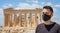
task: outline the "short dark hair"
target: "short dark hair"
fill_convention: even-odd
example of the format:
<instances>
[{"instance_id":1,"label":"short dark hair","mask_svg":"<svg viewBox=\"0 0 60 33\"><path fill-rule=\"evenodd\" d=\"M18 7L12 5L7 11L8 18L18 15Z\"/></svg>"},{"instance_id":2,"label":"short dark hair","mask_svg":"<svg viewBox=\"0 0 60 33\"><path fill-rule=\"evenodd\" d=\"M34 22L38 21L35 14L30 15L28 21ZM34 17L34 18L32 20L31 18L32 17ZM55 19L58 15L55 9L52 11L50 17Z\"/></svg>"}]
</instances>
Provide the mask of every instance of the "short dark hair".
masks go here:
<instances>
[{"instance_id":1,"label":"short dark hair","mask_svg":"<svg viewBox=\"0 0 60 33\"><path fill-rule=\"evenodd\" d=\"M50 10L53 14L53 8L50 6L44 6L43 9L50 9Z\"/></svg>"}]
</instances>

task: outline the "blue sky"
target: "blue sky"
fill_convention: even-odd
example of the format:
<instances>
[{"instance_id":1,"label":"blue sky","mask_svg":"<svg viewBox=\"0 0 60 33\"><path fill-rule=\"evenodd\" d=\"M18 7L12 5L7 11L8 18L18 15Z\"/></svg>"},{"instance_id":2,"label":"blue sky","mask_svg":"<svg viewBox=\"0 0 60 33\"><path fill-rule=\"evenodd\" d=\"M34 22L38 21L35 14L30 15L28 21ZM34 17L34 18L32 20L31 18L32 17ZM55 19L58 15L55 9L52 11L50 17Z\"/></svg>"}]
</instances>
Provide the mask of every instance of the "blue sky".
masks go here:
<instances>
[{"instance_id":1,"label":"blue sky","mask_svg":"<svg viewBox=\"0 0 60 33\"><path fill-rule=\"evenodd\" d=\"M4 15L3 11L4 13L3 9L5 8L14 7L16 9L26 9L37 8L41 8L46 5L48 5L52 7L53 7L54 12L54 16L52 17L52 21L54 21L60 24L60 0L0 0L0 26L2 26L4 21Z\"/></svg>"}]
</instances>

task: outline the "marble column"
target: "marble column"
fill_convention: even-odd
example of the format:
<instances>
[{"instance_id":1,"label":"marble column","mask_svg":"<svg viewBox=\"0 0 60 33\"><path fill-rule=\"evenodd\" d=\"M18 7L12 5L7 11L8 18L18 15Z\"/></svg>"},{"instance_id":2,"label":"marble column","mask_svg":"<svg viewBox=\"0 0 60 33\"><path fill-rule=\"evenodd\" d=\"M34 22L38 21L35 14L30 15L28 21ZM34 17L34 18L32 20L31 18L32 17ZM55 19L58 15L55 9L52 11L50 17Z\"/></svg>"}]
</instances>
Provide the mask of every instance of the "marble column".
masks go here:
<instances>
[{"instance_id":1,"label":"marble column","mask_svg":"<svg viewBox=\"0 0 60 33\"><path fill-rule=\"evenodd\" d=\"M26 14L23 14L21 17L22 27L26 27L27 26L26 21Z\"/></svg>"},{"instance_id":2,"label":"marble column","mask_svg":"<svg viewBox=\"0 0 60 33\"><path fill-rule=\"evenodd\" d=\"M32 27L32 13L30 13L30 19L29 24L30 22L30 27Z\"/></svg>"},{"instance_id":3,"label":"marble column","mask_svg":"<svg viewBox=\"0 0 60 33\"><path fill-rule=\"evenodd\" d=\"M16 26L16 13L14 13L14 26Z\"/></svg>"},{"instance_id":4,"label":"marble column","mask_svg":"<svg viewBox=\"0 0 60 33\"><path fill-rule=\"evenodd\" d=\"M21 28L21 13L19 13L19 25Z\"/></svg>"},{"instance_id":5,"label":"marble column","mask_svg":"<svg viewBox=\"0 0 60 33\"><path fill-rule=\"evenodd\" d=\"M4 25L5 27L8 26L8 20L9 14L4 14L4 22L5 20Z\"/></svg>"},{"instance_id":6,"label":"marble column","mask_svg":"<svg viewBox=\"0 0 60 33\"><path fill-rule=\"evenodd\" d=\"M8 23L9 27L12 27L12 13L10 13L9 16L9 22Z\"/></svg>"}]
</instances>

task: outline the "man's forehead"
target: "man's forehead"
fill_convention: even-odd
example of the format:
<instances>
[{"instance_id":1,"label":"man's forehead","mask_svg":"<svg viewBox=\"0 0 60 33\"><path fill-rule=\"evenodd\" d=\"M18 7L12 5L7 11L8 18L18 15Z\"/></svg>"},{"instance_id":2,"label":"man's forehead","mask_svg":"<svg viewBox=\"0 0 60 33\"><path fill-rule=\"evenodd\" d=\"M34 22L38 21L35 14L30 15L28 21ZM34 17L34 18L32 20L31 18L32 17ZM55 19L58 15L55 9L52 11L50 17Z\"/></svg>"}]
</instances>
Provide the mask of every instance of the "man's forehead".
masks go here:
<instances>
[{"instance_id":1,"label":"man's forehead","mask_svg":"<svg viewBox=\"0 0 60 33\"><path fill-rule=\"evenodd\" d=\"M47 9L43 9L42 13L43 12L48 12L48 10Z\"/></svg>"}]
</instances>

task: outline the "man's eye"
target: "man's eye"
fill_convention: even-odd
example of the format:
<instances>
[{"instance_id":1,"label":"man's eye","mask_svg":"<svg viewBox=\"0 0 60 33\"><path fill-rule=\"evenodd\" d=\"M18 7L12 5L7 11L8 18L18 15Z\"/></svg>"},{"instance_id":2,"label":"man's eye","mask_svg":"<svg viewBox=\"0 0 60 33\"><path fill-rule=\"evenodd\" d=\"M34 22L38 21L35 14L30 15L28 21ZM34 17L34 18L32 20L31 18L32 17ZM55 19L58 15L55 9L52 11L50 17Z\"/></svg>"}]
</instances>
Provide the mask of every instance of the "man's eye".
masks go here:
<instances>
[{"instance_id":1,"label":"man's eye","mask_svg":"<svg viewBox=\"0 0 60 33\"><path fill-rule=\"evenodd\" d=\"M46 14L48 14L47 11Z\"/></svg>"},{"instance_id":2,"label":"man's eye","mask_svg":"<svg viewBox=\"0 0 60 33\"><path fill-rule=\"evenodd\" d=\"M47 12L43 12L43 14L47 14Z\"/></svg>"},{"instance_id":3,"label":"man's eye","mask_svg":"<svg viewBox=\"0 0 60 33\"><path fill-rule=\"evenodd\" d=\"M44 12L43 13L44 15Z\"/></svg>"},{"instance_id":4,"label":"man's eye","mask_svg":"<svg viewBox=\"0 0 60 33\"><path fill-rule=\"evenodd\" d=\"M48 14L48 12L43 13L46 14Z\"/></svg>"}]
</instances>

